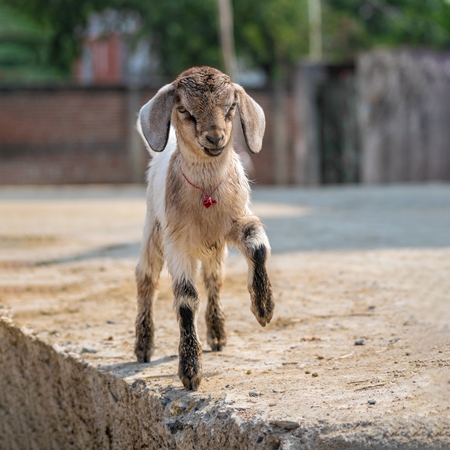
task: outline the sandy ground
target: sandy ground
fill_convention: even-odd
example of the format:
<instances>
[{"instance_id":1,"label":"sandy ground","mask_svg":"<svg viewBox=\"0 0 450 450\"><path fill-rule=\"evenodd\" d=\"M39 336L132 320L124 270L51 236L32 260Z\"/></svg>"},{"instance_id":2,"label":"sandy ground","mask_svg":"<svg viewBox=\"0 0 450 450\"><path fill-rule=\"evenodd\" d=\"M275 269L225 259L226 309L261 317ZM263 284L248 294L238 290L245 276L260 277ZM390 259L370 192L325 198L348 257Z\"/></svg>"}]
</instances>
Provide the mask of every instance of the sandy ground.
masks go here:
<instances>
[{"instance_id":1,"label":"sandy ground","mask_svg":"<svg viewBox=\"0 0 450 450\"><path fill-rule=\"evenodd\" d=\"M272 323L262 329L251 314L246 284L246 263L240 254L231 250L227 263L227 275L222 300L227 319L228 344L223 352L213 354L207 346L203 301L197 325L203 345L204 378L198 393L222 398L242 421L258 418L288 430L305 423L326 425L349 424L370 434L373 427L383 428L388 436L401 436L404 442L432 442L450 443L450 185L359 187L314 189L255 189L254 210L265 224L274 251L268 266L277 303ZM155 307L157 348L151 364L135 364L133 356L135 304L134 266L137 260L145 211L144 188L122 187L0 188L0 316L8 316L60 350L129 382L143 380L154 390L182 388L176 374L178 328L173 310L169 276L163 273L159 297Z\"/></svg>"}]
</instances>

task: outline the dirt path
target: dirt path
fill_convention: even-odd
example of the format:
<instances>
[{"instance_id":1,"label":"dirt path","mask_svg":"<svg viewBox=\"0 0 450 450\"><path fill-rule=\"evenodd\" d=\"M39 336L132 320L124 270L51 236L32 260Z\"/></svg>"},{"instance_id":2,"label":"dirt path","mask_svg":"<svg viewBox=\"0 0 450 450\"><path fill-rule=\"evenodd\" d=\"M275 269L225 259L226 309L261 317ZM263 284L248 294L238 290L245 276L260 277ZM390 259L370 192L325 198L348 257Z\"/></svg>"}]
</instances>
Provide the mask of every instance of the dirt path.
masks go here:
<instances>
[{"instance_id":1,"label":"dirt path","mask_svg":"<svg viewBox=\"0 0 450 450\"><path fill-rule=\"evenodd\" d=\"M277 305L272 324L262 329L250 313L244 259L232 251L227 262L227 276L222 299L227 318L228 345L222 353L211 353L206 343L203 302L198 326L203 345L204 378L198 394L222 400L240 421L263 421L288 432L283 448L300 448L312 441L306 430L315 428L331 436L377 448L450 448L450 185L437 185L420 187L352 188L312 190L264 189L254 192L254 210L264 221L273 247L270 270ZM133 354L135 303L134 268L137 258L145 207L143 188L120 188L4 189L0 190L0 314L32 330L38 338L75 357L131 383L142 380L154 391L181 390L177 375L177 330L168 275L163 273L160 295L155 308L157 348L151 364L135 365Z\"/></svg>"}]
</instances>

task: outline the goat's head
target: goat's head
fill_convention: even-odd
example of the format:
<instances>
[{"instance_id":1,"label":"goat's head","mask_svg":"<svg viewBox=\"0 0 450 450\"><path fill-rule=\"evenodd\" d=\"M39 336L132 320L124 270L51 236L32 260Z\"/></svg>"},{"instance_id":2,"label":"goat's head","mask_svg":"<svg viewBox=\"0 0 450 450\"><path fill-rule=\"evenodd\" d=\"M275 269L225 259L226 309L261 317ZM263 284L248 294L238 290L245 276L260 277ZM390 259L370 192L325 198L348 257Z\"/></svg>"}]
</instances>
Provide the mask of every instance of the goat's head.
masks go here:
<instances>
[{"instance_id":1,"label":"goat's head","mask_svg":"<svg viewBox=\"0 0 450 450\"><path fill-rule=\"evenodd\" d=\"M220 155L232 139L232 120L238 107L245 139L251 152L256 153L260 151L265 127L265 118L262 108L248 95L242 87L231 82L230 78L218 70L208 67L194 67L180 74L174 82L163 87L158 92L141 110L139 116L141 130L150 147L155 151L161 151L166 147L171 121L177 132L178 139L182 141L183 145L199 155L212 157Z\"/></svg>"}]
</instances>

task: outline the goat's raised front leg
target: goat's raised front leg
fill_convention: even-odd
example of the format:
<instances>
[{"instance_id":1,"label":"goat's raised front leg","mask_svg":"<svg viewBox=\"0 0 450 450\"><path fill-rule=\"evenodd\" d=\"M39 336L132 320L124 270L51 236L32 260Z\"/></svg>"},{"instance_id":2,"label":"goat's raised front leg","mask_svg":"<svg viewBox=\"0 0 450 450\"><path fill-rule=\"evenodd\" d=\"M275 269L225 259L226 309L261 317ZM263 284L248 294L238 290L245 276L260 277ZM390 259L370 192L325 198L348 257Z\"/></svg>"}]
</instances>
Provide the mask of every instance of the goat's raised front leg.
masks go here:
<instances>
[{"instance_id":1,"label":"goat's raised front leg","mask_svg":"<svg viewBox=\"0 0 450 450\"><path fill-rule=\"evenodd\" d=\"M189 390L197 390L200 384L202 377L202 347L197 335L196 324L196 316L199 304L199 295L194 283L196 268L196 260L181 252L174 252L170 247L168 251L169 256L167 260L168 267L173 279L174 305L177 315L180 330L179 353L179 369L178 374L185 388Z\"/></svg>"},{"instance_id":2,"label":"goat's raised front leg","mask_svg":"<svg viewBox=\"0 0 450 450\"><path fill-rule=\"evenodd\" d=\"M223 263L226 252L226 246L221 246L214 255L203 260L203 280L207 293L208 299L205 317L207 328L207 341L213 351L221 351L226 344L225 319L225 315L222 309L220 299L220 294L223 284Z\"/></svg>"},{"instance_id":3,"label":"goat's raised front leg","mask_svg":"<svg viewBox=\"0 0 450 450\"><path fill-rule=\"evenodd\" d=\"M161 228L158 222L155 221L151 223L147 221L147 226L144 232L144 237L141 249L140 259L136 269L137 296L138 310L135 324L136 330L135 352L138 362L149 362L154 350L154 334L153 311L153 304L156 297L160 275L163 265L162 237Z\"/></svg>"},{"instance_id":4,"label":"goat's raised front leg","mask_svg":"<svg viewBox=\"0 0 450 450\"><path fill-rule=\"evenodd\" d=\"M267 236L259 219L255 216L246 216L234 224L230 237L231 242L238 248L239 248L246 258L248 263L248 287L251 299L251 310L260 324L264 326L272 320L274 306L271 284L267 274L266 266L266 262L270 254L270 245Z\"/></svg>"}]
</instances>

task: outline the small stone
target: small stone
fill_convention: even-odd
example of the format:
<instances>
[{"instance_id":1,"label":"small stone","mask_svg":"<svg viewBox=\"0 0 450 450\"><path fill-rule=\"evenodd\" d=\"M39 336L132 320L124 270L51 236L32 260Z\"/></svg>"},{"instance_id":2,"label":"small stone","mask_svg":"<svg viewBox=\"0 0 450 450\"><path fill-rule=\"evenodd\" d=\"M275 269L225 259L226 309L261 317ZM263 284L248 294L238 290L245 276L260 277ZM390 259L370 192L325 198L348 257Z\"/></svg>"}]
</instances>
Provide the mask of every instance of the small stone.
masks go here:
<instances>
[{"instance_id":1,"label":"small stone","mask_svg":"<svg viewBox=\"0 0 450 450\"><path fill-rule=\"evenodd\" d=\"M252 397L257 397L259 394L256 392L249 392L249 396Z\"/></svg>"},{"instance_id":2,"label":"small stone","mask_svg":"<svg viewBox=\"0 0 450 450\"><path fill-rule=\"evenodd\" d=\"M317 377L320 375L318 373L314 372L313 374L312 372L312 377Z\"/></svg>"},{"instance_id":3,"label":"small stone","mask_svg":"<svg viewBox=\"0 0 450 450\"><path fill-rule=\"evenodd\" d=\"M245 373L250 374L253 372L251 370L246 370L248 371Z\"/></svg>"},{"instance_id":4,"label":"small stone","mask_svg":"<svg viewBox=\"0 0 450 450\"><path fill-rule=\"evenodd\" d=\"M356 341L355 339L354 345L360 346L365 345L365 339L357 339Z\"/></svg>"},{"instance_id":5,"label":"small stone","mask_svg":"<svg viewBox=\"0 0 450 450\"><path fill-rule=\"evenodd\" d=\"M287 430L292 430L297 428L301 425L299 423L295 421L285 420L276 420L271 422L271 425Z\"/></svg>"},{"instance_id":6,"label":"small stone","mask_svg":"<svg viewBox=\"0 0 450 450\"><path fill-rule=\"evenodd\" d=\"M107 320L107 324L112 324L110 325L115 324L115 321L113 320Z\"/></svg>"},{"instance_id":7,"label":"small stone","mask_svg":"<svg viewBox=\"0 0 450 450\"><path fill-rule=\"evenodd\" d=\"M312 373L308 370L304 372L306 373L304 374L308 374Z\"/></svg>"},{"instance_id":8,"label":"small stone","mask_svg":"<svg viewBox=\"0 0 450 450\"><path fill-rule=\"evenodd\" d=\"M90 348L83 347L80 352L80 354L88 353L93 354L97 353L97 350Z\"/></svg>"},{"instance_id":9,"label":"small stone","mask_svg":"<svg viewBox=\"0 0 450 450\"><path fill-rule=\"evenodd\" d=\"M369 399L368 402L369 405L374 405L376 404L376 400L374 399Z\"/></svg>"}]
</instances>

